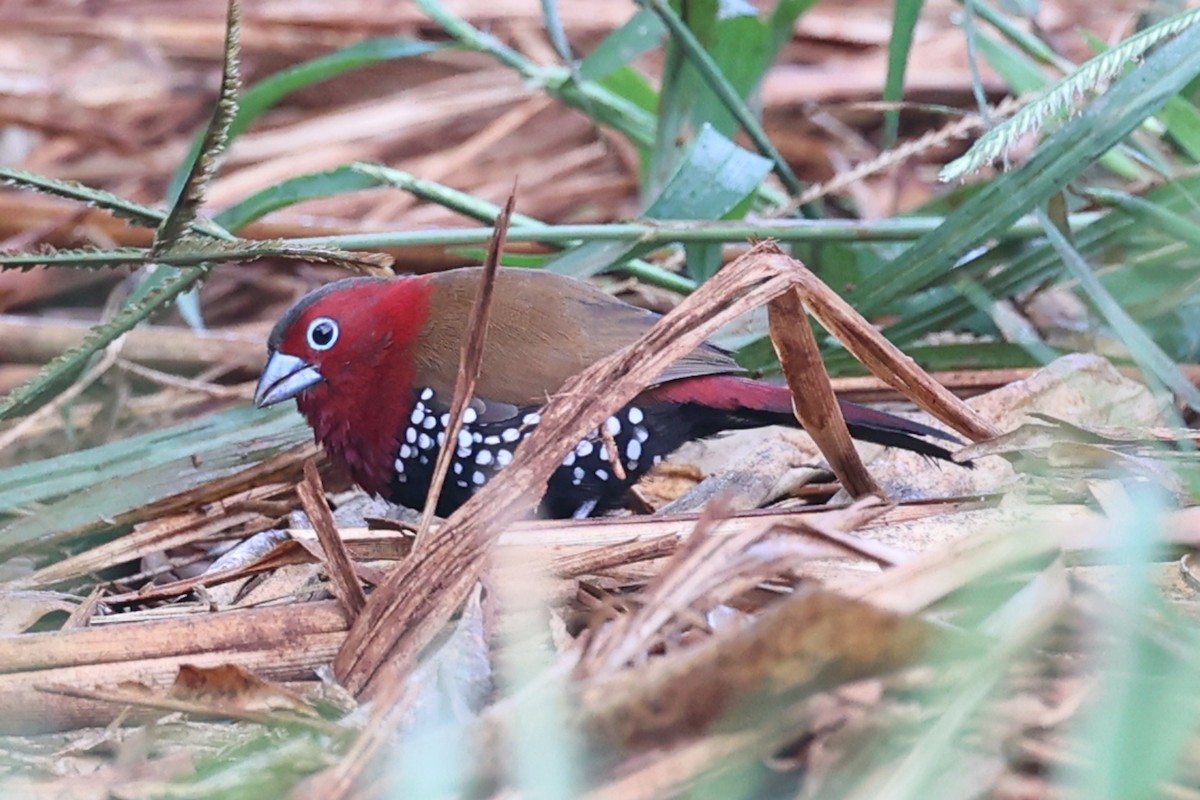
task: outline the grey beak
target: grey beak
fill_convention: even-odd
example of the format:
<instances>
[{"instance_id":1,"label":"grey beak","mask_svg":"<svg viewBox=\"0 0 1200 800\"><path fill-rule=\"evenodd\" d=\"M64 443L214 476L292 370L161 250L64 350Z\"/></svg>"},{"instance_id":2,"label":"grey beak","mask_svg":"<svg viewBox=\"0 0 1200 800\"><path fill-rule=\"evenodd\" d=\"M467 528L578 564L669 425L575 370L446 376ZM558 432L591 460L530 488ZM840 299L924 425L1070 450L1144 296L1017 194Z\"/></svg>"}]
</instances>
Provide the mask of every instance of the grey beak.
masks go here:
<instances>
[{"instance_id":1,"label":"grey beak","mask_svg":"<svg viewBox=\"0 0 1200 800\"><path fill-rule=\"evenodd\" d=\"M271 354L258 383L254 398L256 406L264 408L294 397L298 394L324 380L322 374L313 366L299 358L285 353L276 352Z\"/></svg>"}]
</instances>

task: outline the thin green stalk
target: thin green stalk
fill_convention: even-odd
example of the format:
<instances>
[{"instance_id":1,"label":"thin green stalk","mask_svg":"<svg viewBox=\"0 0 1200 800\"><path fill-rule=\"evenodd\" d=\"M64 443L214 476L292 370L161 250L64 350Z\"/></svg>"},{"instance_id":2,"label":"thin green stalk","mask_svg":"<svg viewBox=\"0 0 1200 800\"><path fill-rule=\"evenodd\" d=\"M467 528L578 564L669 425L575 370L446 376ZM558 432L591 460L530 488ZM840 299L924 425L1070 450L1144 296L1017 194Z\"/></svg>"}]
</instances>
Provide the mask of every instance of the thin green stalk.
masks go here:
<instances>
[{"instance_id":1,"label":"thin green stalk","mask_svg":"<svg viewBox=\"0 0 1200 800\"><path fill-rule=\"evenodd\" d=\"M579 240L608 241L627 241L653 245L683 242L741 242L754 238L770 238L788 242L855 242L870 241L893 242L914 240L938 228L944 221L944 217L905 217L867 222L850 220L777 220L758 222L720 221L667 221L608 224L549 225L542 228L516 228L509 230L509 242L536 242L550 244L566 244ZM438 230L348 234L328 237L309 237L285 240L284 244L294 247L324 246L355 250L444 245L451 246L483 244L490 240L490 228L449 228ZM1043 235L1039 224L1035 218L1021 218L1003 236L1007 239L1029 239ZM1084 227L1098 221L1104 214L1086 212L1071 216L1072 228Z\"/></svg>"},{"instance_id":2,"label":"thin green stalk","mask_svg":"<svg viewBox=\"0 0 1200 800\"><path fill-rule=\"evenodd\" d=\"M501 211L499 206L471 195L436 182L418 178L406 172L369 163L355 163L351 168L382 183L396 186L418 197L433 202L489 224L493 224ZM615 270L660 287L686 294L695 290L697 283L689 278L677 274L640 259L634 259L613 266ZM520 229L545 230L553 226L529 216L513 213L510 232ZM564 242L563 246L576 246L576 242Z\"/></svg>"}]
</instances>

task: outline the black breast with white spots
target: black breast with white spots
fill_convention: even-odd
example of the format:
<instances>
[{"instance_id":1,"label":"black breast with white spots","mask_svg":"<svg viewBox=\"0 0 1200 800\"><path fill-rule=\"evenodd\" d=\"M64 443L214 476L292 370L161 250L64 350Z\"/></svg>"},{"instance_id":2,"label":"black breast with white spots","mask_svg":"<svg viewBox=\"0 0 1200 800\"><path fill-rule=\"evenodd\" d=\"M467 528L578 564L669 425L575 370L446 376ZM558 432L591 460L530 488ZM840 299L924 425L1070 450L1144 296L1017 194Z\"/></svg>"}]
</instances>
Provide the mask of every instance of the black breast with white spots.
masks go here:
<instances>
[{"instance_id":1,"label":"black breast with white spots","mask_svg":"<svg viewBox=\"0 0 1200 800\"><path fill-rule=\"evenodd\" d=\"M620 503L626 488L690 436L690 426L681 424L672 412L677 408L645 407L635 402L608 419L602 427L577 444L550 478L541 508L544 517L587 517ZM463 426L453 443L454 456L436 508L439 515L447 516L512 460L516 445L540 423L539 409L476 400L466 409ZM416 509L423 507L440 448L446 444L446 429L449 423L449 397L440 397L429 387L415 390L412 409L395 454L391 501Z\"/></svg>"}]
</instances>

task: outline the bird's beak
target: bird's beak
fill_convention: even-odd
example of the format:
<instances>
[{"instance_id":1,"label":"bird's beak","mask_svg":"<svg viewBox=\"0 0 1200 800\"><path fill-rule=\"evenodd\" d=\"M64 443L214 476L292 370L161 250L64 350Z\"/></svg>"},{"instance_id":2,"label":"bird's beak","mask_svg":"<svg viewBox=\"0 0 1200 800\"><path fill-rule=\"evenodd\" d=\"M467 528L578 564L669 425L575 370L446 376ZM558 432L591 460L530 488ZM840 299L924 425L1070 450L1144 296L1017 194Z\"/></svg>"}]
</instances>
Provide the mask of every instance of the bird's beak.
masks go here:
<instances>
[{"instance_id":1,"label":"bird's beak","mask_svg":"<svg viewBox=\"0 0 1200 800\"><path fill-rule=\"evenodd\" d=\"M294 397L298 394L324 380L324 376L316 368L298 357L275 351L270 356L258 383L254 398L256 406L264 408Z\"/></svg>"}]
</instances>

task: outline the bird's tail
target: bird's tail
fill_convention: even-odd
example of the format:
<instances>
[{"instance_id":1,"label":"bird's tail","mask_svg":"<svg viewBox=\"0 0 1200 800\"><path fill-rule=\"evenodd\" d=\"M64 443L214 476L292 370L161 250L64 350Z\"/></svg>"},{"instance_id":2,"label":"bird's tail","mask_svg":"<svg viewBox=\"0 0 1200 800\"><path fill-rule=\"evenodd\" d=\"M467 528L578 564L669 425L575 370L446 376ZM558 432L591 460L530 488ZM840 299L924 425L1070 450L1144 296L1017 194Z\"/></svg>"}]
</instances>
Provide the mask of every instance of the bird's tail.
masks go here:
<instances>
[{"instance_id":1,"label":"bird's tail","mask_svg":"<svg viewBox=\"0 0 1200 800\"><path fill-rule=\"evenodd\" d=\"M656 396L673 402L694 403L729 412L729 421L739 423L738 427L752 427L770 424L799 426L792 410L792 394L788 388L776 386L738 376L721 375L682 379L668 383L653 390ZM909 450L929 457L951 461L950 450L919 437L930 437L957 444L962 444L960 439L944 431L891 414L846 401L838 401L852 438L862 441Z\"/></svg>"}]
</instances>

